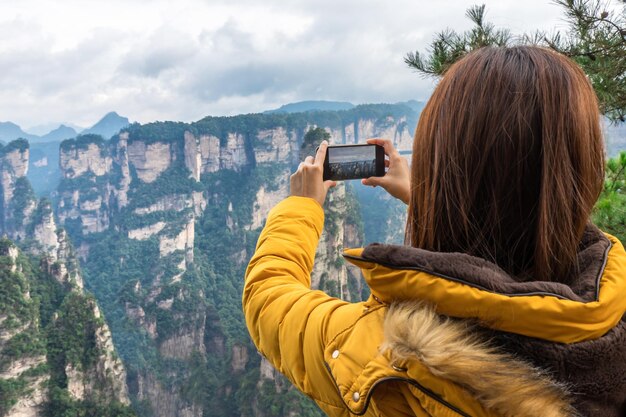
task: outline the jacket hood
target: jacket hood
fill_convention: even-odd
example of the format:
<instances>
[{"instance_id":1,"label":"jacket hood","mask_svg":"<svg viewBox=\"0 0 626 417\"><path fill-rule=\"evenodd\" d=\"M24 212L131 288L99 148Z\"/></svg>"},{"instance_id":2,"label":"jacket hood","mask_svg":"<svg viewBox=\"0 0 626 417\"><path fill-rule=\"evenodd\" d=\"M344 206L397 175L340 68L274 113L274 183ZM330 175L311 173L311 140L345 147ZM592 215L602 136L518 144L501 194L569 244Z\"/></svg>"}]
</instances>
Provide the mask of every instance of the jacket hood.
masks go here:
<instances>
[{"instance_id":1,"label":"jacket hood","mask_svg":"<svg viewBox=\"0 0 626 417\"><path fill-rule=\"evenodd\" d=\"M431 374L448 380L470 393L483 407L498 416L511 417L536 416L539 409L543 417L572 417L578 414L572 406L567 385L557 382L546 372L487 342L480 330L464 321L447 318L436 314L430 305L418 302L404 302L392 304L385 317L384 328L384 342L380 349L388 353L393 364L406 364L412 360L417 360L426 367Z\"/></svg>"},{"instance_id":2,"label":"jacket hood","mask_svg":"<svg viewBox=\"0 0 626 417\"><path fill-rule=\"evenodd\" d=\"M544 416L575 416L577 412L583 415L621 416L619 409L626 399L626 253L620 241L590 225L586 230L579 248L576 272L566 284L539 280L520 281L488 261L459 253L436 253L410 247L374 244L366 248L347 251L344 257L361 268L375 299L389 307L384 324L384 341L380 347L393 361L407 368L409 377L417 380L424 375L411 375L412 363L417 361L433 375L453 382L476 398L489 415L520 416L536 415L539 409Z\"/></svg>"},{"instance_id":3,"label":"jacket hood","mask_svg":"<svg viewBox=\"0 0 626 417\"><path fill-rule=\"evenodd\" d=\"M343 254L347 260L360 267L374 297L385 303L407 300L420 300L435 304L437 313L452 317L477 319L482 325L493 329L554 342L569 343L598 339L618 324L626 312L626 280L623 275L626 270L626 253L620 241L590 225L585 232L579 248L576 271L567 284L538 280L521 282L494 264L483 259L459 253L440 253L404 246L373 244L363 249L349 249Z\"/></svg>"}]
</instances>

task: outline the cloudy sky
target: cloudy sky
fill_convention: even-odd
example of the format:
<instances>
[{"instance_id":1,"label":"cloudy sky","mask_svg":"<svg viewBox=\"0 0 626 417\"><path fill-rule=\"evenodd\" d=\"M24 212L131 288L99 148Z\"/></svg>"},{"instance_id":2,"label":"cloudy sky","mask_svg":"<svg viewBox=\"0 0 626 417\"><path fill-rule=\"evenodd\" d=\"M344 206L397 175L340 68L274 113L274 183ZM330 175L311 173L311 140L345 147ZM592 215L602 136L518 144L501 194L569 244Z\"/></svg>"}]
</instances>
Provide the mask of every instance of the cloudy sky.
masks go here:
<instances>
[{"instance_id":1,"label":"cloudy sky","mask_svg":"<svg viewBox=\"0 0 626 417\"><path fill-rule=\"evenodd\" d=\"M435 33L447 27L462 30L471 26L464 16L465 9L478 1L452 0L229 0L106 0L23 0L10 2L1 0L0 9L0 121L12 121L26 128L49 123L69 122L88 127L112 109L134 121L172 120L193 121L208 115L230 115L268 110L293 101L320 99L347 101L354 103L389 102L428 98L434 81L421 78L406 67L402 59L409 50L424 51ZM485 0L489 19L498 26L508 27L515 33L539 29L550 31L565 27L559 7L547 0Z\"/></svg>"}]
</instances>

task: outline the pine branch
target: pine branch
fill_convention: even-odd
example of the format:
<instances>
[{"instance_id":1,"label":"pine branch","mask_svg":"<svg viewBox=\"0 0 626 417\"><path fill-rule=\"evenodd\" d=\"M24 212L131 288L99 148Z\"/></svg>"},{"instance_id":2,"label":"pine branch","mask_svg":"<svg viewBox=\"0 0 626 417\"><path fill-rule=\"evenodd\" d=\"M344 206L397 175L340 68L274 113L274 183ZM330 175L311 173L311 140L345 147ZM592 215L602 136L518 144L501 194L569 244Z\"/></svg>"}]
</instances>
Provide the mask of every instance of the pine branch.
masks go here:
<instances>
[{"instance_id":1,"label":"pine branch","mask_svg":"<svg viewBox=\"0 0 626 417\"><path fill-rule=\"evenodd\" d=\"M469 30L461 33L448 29L437 34L429 46L427 55L416 52L407 53L404 60L409 67L424 76L441 76L456 61L473 50L488 46L507 46L513 44L527 44L543 46L555 50L568 56L576 61L588 75L599 98L601 111L614 122L626 120L626 7L621 14L610 12L606 2L602 0L554 0L554 3L562 7L565 19L569 26L566 32L558 32L550 37L541 31L515 38L508 29L498 28L486 20L486 9L484 4L470 7L466 12L466 17L475 25Z\"/></svg>"}]
</instances>

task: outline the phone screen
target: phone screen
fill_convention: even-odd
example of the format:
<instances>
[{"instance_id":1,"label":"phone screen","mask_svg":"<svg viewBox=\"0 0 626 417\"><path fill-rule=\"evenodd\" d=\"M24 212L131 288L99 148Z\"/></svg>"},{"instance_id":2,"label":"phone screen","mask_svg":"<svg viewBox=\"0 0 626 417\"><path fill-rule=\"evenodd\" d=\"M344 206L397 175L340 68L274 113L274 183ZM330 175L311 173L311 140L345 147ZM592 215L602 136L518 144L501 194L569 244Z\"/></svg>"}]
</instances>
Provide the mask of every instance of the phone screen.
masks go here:
<instances>
[{"instance_id":1,"label":"phone screen","mask_svg":"<svg viewBox=\"0 0 626 417\"><path fill-rule=\"evenodd\" d=\"M369 145L367 146L340 146L328 148L328 161L329 177L335 180L344 180L371 177L376 175L376 145Z\"/></svg>"}]
</instances>

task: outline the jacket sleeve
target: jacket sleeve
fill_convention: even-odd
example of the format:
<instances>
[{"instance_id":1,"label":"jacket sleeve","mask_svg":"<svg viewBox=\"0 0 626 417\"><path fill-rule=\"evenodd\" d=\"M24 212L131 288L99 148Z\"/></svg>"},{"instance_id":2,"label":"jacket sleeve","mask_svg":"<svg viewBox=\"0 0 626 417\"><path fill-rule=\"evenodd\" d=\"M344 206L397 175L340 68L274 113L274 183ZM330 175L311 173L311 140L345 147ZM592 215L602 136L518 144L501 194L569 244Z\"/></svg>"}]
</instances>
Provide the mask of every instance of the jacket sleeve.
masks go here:
<instances>
[{"instance_id":1,"label":"jacket sleeve","mask_svg":"<svg viewBox=\"0 0 626 417\"><path fill-rule=\"evenodd\" d=\"M300 390L312 397L330 404L341 402L336 389L325 368L323 355L325 346L337 326L351 315L351 304L329 296L323 292L310 289L310 279L316 248L323 228L324 214L318 203L312 199L303 197L289 197L273 208L258 241L255 253L247 267L243 298L243 307L247 326L253 341L261 353Z\"/></svg>"}]
</instances>

